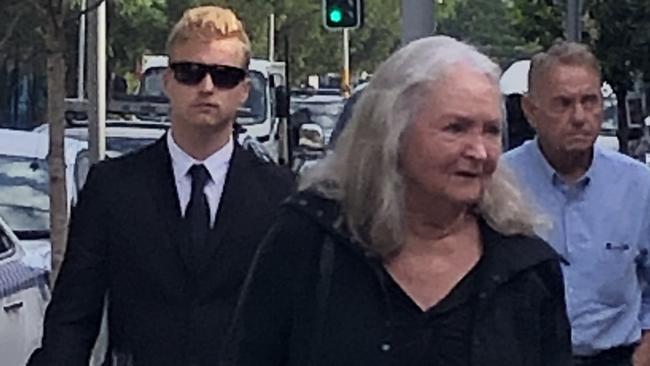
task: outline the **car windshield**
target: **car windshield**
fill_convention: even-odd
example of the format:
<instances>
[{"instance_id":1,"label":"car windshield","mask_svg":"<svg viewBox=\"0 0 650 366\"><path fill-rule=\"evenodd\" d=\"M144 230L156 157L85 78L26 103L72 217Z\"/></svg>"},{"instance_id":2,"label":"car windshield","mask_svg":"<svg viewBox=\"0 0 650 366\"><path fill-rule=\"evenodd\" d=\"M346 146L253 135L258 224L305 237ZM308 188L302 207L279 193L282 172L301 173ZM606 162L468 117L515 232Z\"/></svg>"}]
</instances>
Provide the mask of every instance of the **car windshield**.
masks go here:
<instances>
[{"instance_id":1,"label":"car windshield","mask_svg":"<svg viewBox=\"0 0 650 366\"><path fill-rule=\"evenodd\" d=\"M302 109L309 109L311 122L315 123L326 129L333 129L343 109L344 103L342 102L331 102L315 103L311 102L307 103L296 102L292 108L295 111Z\"/></svg>"},{"instance_id":2,"label":"car windshield","mask_svg":"<svg viewBox=\"0 0 650 366\"><path fill-rule=\"evenodd\" d=\"M49 178L46 160L32 158L0 155L0 214L5 220L11 229L15 231L49 231L49 198L48 194Z\"/></svg>"},{"instance_id":3,"label":"car windshield","mask_svg":"<svg viewBox=\"0 0 650 366\"><path fill-rule=\"evenodd\" d=\"M259 123L265 120L267 109L267 81L263 74L257 71L249 70L250 86L250 90L248 98L238 113L238 121L241 125L254 124ZM139 95L145 97L165 97L163 85L163 78L165 67L147 69L140 87Z\"/></svg>"},{"instance_id":4,"label":"car windshield","mask_svg":"<svg viewBox=\"0 0 650 366\"><path fill-rule=\"evenodd\" d=\"M156 138L141 138L119 137L108 137L106 143L106 147L107 151L114 152L113 156L114 155L123 155L137 150L156 141Z\"/></svg>"},{"instance_id":5,"label":"car windshield","mask_svg":"<svg viewBox=\"0 0 650 366\"><path fill-rule=\"evenodd\" d=\"M250 85L250 89L248 97L242 108L238 111L238 121L241 125L254 124L259 123L265 120L267 104L267 81L262 73L255 71L249 71Z\"/></svg>"}]
</instances>

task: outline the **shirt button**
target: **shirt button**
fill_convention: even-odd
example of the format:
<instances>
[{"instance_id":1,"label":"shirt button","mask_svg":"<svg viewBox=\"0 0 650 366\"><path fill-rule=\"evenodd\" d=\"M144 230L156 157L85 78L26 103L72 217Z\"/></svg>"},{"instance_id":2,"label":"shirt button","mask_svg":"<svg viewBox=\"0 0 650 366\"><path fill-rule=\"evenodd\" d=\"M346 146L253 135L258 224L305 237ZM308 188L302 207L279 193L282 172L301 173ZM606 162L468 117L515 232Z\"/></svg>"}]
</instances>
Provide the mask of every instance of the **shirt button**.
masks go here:
<instances>
[{"instance_id":1,"label":"shirt button","mask_svg":"<svg viewBox=\"0 0 650 366\"><path fill-rule=\"evenodd\" d=\"M391 347L392 346L388 343L383 343L381 346L381 350L382 352L386 352L390 351Z\"/></svg>"},{"instance_id":2,"label":"shirt button","mask_svg":"<svg viewBox=\"0 0 650 366\"><path fill-rule=\"evenodd\" d=\"M487 293L485 292L481 292L480 294L479 292L479 297L481 300L485 300L487 296Z\"/></svg>"}]
</instances>

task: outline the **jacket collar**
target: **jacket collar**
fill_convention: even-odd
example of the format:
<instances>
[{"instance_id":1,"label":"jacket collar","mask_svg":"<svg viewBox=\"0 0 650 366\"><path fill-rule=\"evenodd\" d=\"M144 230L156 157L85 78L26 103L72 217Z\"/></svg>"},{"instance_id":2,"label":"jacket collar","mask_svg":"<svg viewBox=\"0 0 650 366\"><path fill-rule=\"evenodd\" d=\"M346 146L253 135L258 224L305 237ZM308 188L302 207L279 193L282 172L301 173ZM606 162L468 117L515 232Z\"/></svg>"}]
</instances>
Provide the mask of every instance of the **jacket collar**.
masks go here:
<instances>
[{"instance_id":1,"label":"jacket collar","mask_svg":"<svg viewBox=\"0 0 650 366\"><path fill-rule=\"evenodd\" d=\"M481 233L484 243L484 254L482 258L482 269L486 282L482 285L483 290L489 290L509 280L521 272L544 262L552 260L559 260L560 256L548 245L538 238L521 235L507 236L495 231L486 221L481 218L479 222ZM334 237L336 242L346 246L359 256L366 258L375 256L353 239L345 227L344 221L340 214L340 206L336 201L326 198L315 192L309 191L302 191L286 200L285 205L300 212L309 217L326 232Z\"/></svg>"}]
</instances>

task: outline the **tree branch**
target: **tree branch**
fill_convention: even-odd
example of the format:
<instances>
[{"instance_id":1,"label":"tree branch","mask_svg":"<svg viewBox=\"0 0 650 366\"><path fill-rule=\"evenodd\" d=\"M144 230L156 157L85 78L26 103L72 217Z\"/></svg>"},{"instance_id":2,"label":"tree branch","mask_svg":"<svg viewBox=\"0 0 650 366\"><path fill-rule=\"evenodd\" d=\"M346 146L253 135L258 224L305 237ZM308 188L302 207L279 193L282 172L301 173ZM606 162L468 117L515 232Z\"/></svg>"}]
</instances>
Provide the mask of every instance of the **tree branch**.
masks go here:
<instances>
[{"instance_id":1,"label":"tree branch","mask_svg":"<svg viewBox=\"0 0 650 366\"><path fill-rule=\"evenodd\" d=\"M13 19L9 24L7 29L4 35L0 40L0 50L4 48L5 44L8 42L12 35L15 28L22 16L22 10L19 10L17 14L15 15Z\"/></svg>"}]
</instances>

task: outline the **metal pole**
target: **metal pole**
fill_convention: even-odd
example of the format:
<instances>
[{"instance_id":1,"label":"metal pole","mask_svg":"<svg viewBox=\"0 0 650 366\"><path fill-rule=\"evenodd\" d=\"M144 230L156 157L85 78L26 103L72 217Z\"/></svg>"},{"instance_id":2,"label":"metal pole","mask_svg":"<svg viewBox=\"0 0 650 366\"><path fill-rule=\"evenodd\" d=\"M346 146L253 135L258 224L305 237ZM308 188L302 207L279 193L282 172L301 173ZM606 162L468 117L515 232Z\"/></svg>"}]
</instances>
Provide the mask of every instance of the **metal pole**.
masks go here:
<instances>
[{"instance_id":1,"label":"metal pole","mask_svg":"<svg viewBox=\"0 0 650 366\"><path fill-rule=\"evenodd\" d=\"M342 82L341 88L345 97L349 96L350 92L350 67L349 62L350 64L349 55L349 29L344 27L343 32L343 69Z\"/></svg>"},{"instance_id":2,"label":"metal pole","mask_svg":"<svg viewBox=\"0 0 650 366\"><path fill-rule=\"evenodd\" d=\"M567 0L567 7L566 30L567 40L575 42L580 42L582 33L581 14L581 0Z\"/></svg>"},{"instance_id":3,"label":"metal pole","mask_svg":"<svg viewBox=\"0 0 650 366\"><path fill-rule=\"evenodd\" d=\"M275 36L275 17L273 12L269 16L269 33L268 38L269 50L268 52L270 61L274 61Z\"/></svg>"},{"instance_id":4,"label":"metal pole","mask_svg":"<svg viewBox=\"0 0 650 366\"><path fill-rule=\"evenodd\" d=\"M77 98L81 99L85 98L85 59L86 27L86 16L83 12L80 18L79 30L78 55L78 62L77 85ZM81 0L80 8L82 12L86 10L86 0Z\"/></svg>"},{"instance_id":5,"label":"metal pole","mask_svg":"<svg viewBox=\"0 0 650 366\"><path fill-rule=\"evenodd\" d=\"M403 46L414 40L432 35L435 30L435 2L438 0L401 0L401 41Z\"/></svg>"},{"instance_id":6,"label":"metal pole","mask_svg":"<svg viewBox=\"0 0 650 366\"><path fill-rule=\"evenodd\" d=\"M101 0L94 0L94 4L98 1L102 2L97 8L88 14L88 81L89 85L88 90L89 107L88 112L88 126L89 146L91 162L96 162L105 158L105 127L106 105L106 3Z\"/></svg>"}]
</instances>

